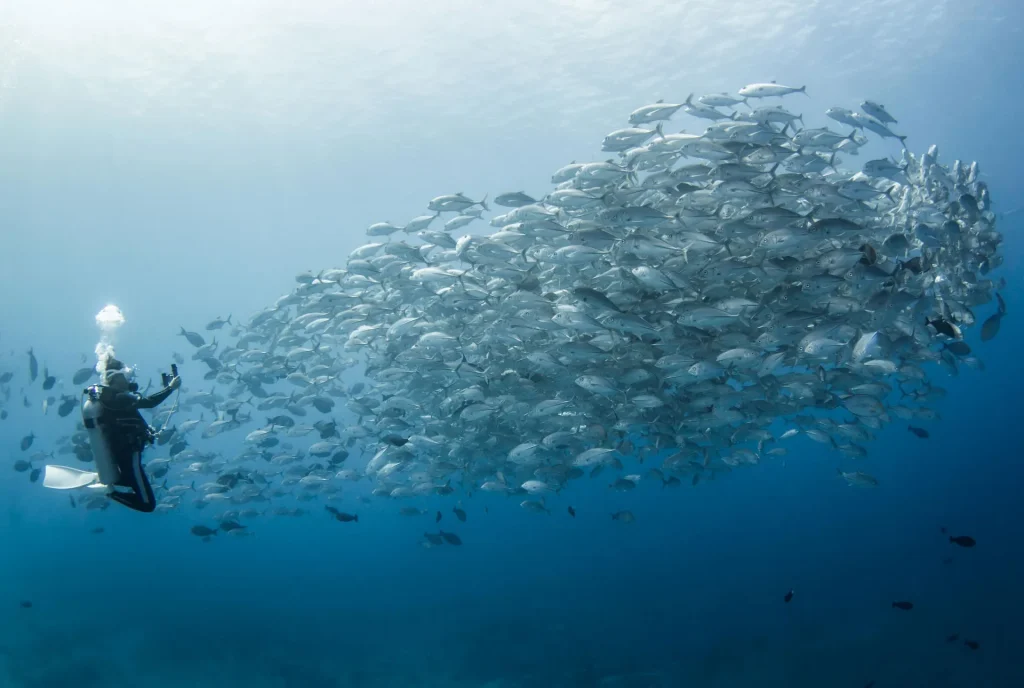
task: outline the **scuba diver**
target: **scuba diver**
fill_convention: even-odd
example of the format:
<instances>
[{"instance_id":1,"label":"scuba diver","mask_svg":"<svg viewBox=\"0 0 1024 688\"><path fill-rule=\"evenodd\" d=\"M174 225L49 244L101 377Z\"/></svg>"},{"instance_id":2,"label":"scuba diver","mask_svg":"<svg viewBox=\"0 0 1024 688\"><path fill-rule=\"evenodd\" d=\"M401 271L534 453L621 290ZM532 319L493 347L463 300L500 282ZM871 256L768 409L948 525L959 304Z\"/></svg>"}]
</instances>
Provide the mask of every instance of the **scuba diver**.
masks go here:
<instances>
[{"instance_id":1,"label":"scuba diver","mask_svg":"<svg viewBox=\"0 0 1024 688\"><path fill-rule=\"evenodd\" d=\"M156 499L141 461L141 455L146 446L154 442L155 432L139 413L139 409L153 409L167 399L181 384L176 365L171 365L172 375L162 374L163 389L152 395L144 396L138 393L138 385L132 380L133 371L111 355L106 358L102 383L89 387L85 392L87 398L82 405L83 422L89 437L100 482L111 488L110 498L132 509L145 513L153 512L156 506ZM122 491L117 488L126 488L130 491Z\"/></svg>"}]
</instances>

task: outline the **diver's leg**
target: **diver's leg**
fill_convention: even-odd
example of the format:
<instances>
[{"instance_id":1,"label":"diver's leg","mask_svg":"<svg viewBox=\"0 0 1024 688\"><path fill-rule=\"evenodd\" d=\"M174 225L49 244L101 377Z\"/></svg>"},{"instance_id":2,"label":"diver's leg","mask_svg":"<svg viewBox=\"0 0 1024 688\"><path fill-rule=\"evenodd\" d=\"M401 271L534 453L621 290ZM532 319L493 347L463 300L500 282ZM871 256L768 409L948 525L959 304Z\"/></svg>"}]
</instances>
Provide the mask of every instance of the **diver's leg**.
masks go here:
<instances>
[{"instance_id":1,"label":"diver's leg","mask_svg":"<svg viewBox=\"0 0 1024 688\"><path fill-rule=\"evenodd\" d=\"M155 496L150 483L141 462L141 450L135 450L126 456L127 461L122 461L123 453L119 452L117 458L121 474L117 485L130 488L133 492L127 493L114 491L110 494L110 498L134 510L149 513L155 510L156 503Z\"/></svg>"}]
</instances>

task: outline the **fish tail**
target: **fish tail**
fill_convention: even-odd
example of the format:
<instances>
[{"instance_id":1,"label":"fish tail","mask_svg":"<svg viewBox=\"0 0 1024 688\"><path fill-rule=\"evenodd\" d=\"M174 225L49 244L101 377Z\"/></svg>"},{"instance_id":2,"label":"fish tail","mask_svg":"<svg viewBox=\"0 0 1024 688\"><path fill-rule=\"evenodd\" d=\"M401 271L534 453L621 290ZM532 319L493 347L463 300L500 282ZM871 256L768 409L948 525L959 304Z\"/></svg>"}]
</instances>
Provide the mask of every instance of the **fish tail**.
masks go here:
<instances>
[{"instance_id":1,"label":"fish tail","mask_svg":"<svg viewBox=\"0 0 1024 688\"><path fill-rule=\"evenodd\" d=\"M805 85L795 90L798 92L800 92L804 94L804 95L808 95L806 89L806 85Z\"/></svg>"},{"instance_id":2,"label":"fish tail","mask_svg":"<svg viewBox=\"0 0 1024 688\"><path fill-rule=\"evenodd\" d=\"M486 211L490 211L489 207L486 202L487 200L488 195L486 193L483 198L479 203L479 205Z\"/></svg>"}]
</instances>

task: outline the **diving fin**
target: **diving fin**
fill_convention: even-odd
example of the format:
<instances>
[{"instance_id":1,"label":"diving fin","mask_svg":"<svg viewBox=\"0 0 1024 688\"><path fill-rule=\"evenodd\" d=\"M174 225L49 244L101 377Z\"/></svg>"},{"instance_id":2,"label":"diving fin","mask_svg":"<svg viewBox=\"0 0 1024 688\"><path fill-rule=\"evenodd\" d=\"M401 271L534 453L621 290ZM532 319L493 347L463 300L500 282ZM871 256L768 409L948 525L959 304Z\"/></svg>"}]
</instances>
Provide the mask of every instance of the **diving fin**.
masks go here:
<instances>
[{"instance_id":1,"label":"diving fin","mask_svg":"<svg viewBox=\"0 0 1024 688\"><path fill-rule=\"evenodd\" d=\"M86 471L70 467L55 465L46 465L43 482L43 486L52 489L66 490L90 486L104 487L98 483L99 473Z\"/></svg>"}]
</instances>

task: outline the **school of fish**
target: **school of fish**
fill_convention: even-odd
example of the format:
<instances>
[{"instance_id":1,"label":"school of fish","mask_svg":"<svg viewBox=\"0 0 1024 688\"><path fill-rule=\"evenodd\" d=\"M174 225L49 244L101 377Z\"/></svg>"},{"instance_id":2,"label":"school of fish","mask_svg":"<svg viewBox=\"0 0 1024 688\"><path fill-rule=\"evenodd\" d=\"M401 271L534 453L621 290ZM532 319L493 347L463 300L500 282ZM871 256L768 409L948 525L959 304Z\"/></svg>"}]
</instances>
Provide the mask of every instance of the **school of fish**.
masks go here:
<instances>
[{"instance_id":1,"label":"school of fish","mask_svg":"<svg viewBox=\"0 0 1024 688\"><path fill-rule=\"evenodd\" d=\"M489 202L457 193L430 199L426 213L404 224L376 223L367 229L371 241L353 251L344 266L298 275L296 288L242 324L218 317L199 332L180 329L192 350L182 375L189 390L152 416L158 445L146 451L147 469L159 487L159 511L211 507L217 527L195 526L195 535L246 534L248 522L262 514L301 515L301 502L351 499L353 513L360 501L488 492L510 495L528 512L550 513L549 500L572 480L605 474L600 488L629 492L647 480L668 487L704 480L785 454L787 439L802 434L836 455L839 476L853 486L875 487L877 479L855 468L876 432L895 420L924 440L928 431L912 425L937 418L931 405L945 394L932 378L982 366L963 338L981 309L994 309L981 326L981 341L995 337L1007 309L990 274L1002 261L990 194L974 163L940 164L937 149L869 160L855 173L844 164L875 136L905 144L884 106L867 100L855 111L835 106L824 113L841 129L803 127L803 116L785 107L806 90L768 82L725 93L641 106L602 141L610 160L571 163L553 173L548 194L502 193ZM89 461L88 445L80 429L60 441L55 451ZM684 116L709 123L701 134L665 133L671 119ZM66 418L78 401L74 394L46 400ZM359 516L328 505L320 515L356 525ZM425 533L423 545L461 544L457 535ZM397 505L403 515L433 517L433 510ZM359 498L347 496L348 484L371 481ZM15 466L38 477L39 456ZM96 373L86 366L71 381L80 386ZM95 509L110 503L98 495L79 499ZM620 510L611 519L630 524L633 513ZM0 376L9 400L11 376Z\"/></svg>"}]
</instances>

